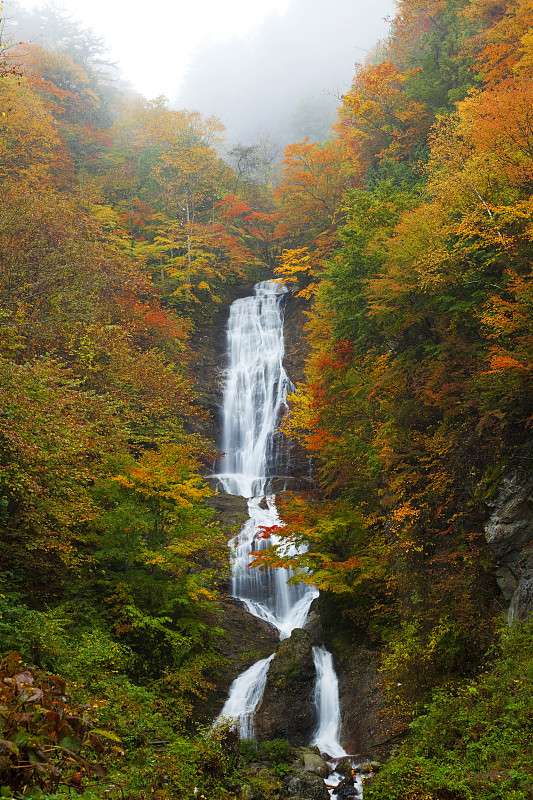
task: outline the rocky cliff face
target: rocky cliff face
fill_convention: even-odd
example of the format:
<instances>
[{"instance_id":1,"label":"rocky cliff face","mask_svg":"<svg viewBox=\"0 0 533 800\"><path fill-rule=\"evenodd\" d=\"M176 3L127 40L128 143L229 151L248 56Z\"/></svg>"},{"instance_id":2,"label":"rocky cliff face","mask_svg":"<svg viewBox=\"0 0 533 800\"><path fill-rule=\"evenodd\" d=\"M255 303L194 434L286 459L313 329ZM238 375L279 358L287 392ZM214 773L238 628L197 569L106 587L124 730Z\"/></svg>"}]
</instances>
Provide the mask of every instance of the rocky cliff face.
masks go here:
<instances>
[{"instance_id":1,"label":"rocky cliff face","mask_svg":"<svg viewBox=\"0 0 533 800\"><path fill-rule=\"evenodd\" d=\"M289 295L286 302L284 316L285 323L284 330L285 347L284 366L290 380L294 385L303 380L305 361L307 354L307 345L304 334L305 316L304 304L300 299ZM282 453L281 462L287 465L286 474L273 482L273 491L278 492L287 489L298 491L312 488L314 484L310 461L302 447L295 441L279 435L278 440L278 446Z\"/></svg>"},{"instance_id":2,"label":"rocky cliff face","mask_svg":"<svg viewBox=\"0 0 533 800\"><path fill-rule=\"evenodd\" d=\"M252 294L253 284L236 287L227 300L212 317L208 325L199 326L193 337L193 347L196 353L195 361L190 367L199 404L210 414L208 420L202 420L197 426L199 432L220 447L221 437L221 413L227 363L226 344L226 331L230 305L236 299ZM285 307L285 351L284 365L290 380L294 383L302 380L305 357L307 353L303 330L305 319L303 304L299 299L288 296ZM299 445L283 436L278 434L275 447L280 453L280 462L287 467L287 474L279 475L273 482L273 492L282 491L288 484L289 471L292 479L291 488L307 488L311 484L309 460Z\"/></svg>"},{"instance_id":3,"label":"rocky cliff face","mask_svg":"<svg viewBox=\"0 0 533 800\"><path fill-rule=\"evenodd\" d=\"M315 673L311 645L320 645L326 642L335 655L335 649L320 621L320 605L316 604L306 626L307 632L297 629L291 637L280 644L275 631L246 612L241 603L228 597L223 603L219 623L227 634L221 644L222 655L227 659L215 680L216 687L205 713L213 719L220 711L233 679L253 663L278 649L270 668L263 701L256 715L255 724L259 740L287 738L295 745L305 745L311 740L317 720L314 701ZM377 654L359 645L341 660L336 656L342 713L342 740L351 751L369 755L382 752L381 743L387 737L380 720L381 701L377 677ZM226 360L226 326L230 306L224 306L207 329L199 331L194 341L199 354L194 369L199 400L210 413L211 421L207 427L202 423L202 432L209 435L216 443L220 443L220 414L223 395ZM293 384L301 381L307 352L303 330L305 322L304 304L298 299L288 296L285 308L285 368ZM307 489L313 486L308 458L297 443L278 435L280 474L271 481L275 493L285 489ZM242 498L218 494L210 500L229 536L235 533L246 517L246 505ZM251 294L252 286L236 291L235 297Z\"/></svg>"},{"instance_id":4,"label":"rocky cliff face","mask_svg":"<svg viewBox=\"0 0 533 800\"><path fill-rule=\"evenodd\" d=\"M217 447L220 443L221 412L227 363L226 348L226 332L230 306L234 300L249 295L253 292L253 284L228 287L224 301L212 314L209 323L198 326L192 337L192 347L197 355L190 369L199 404L210 414L208 420L202 420L197 426L198 432L214 442Z\"/></svg>"},{"instance_id":5,"label":"rocky cliff face","mask_svg":"<svg viewBox=\"0 0 533 800\"><path fill-rule=\"evenodd\" d=\"M383 713L384 707L383 697L379 685L379 653L366 645L362 644L352 648L341 661L338 668L339 690L339 698L341 709L341 740L347 752L380 760L389 756L394 743L394 738L385 722Z\"/></svg>"},{"instance_id":6,"label":"rocky cliff face","mask_svg":"<svg viewBox=\"0 0 533 800\"><path fill-rule=\"evenodd\" d=\"M389 727L384 721L384 703L379 684L379 651L371 648L366 643L355 643L348 649L344 646L340 655L330 634L331 627L327 624L328 614L325 608L324 594L313 602L305 627L310 636L312 645L320 645L324 643L334 656L335 667L339 683L339 699L341 711L340 739L347 752L359 755L364 758L376 758L380 759L389 755L394 743Z\"/></svg>"},{"instance_id":7,"label":"rocky cliff face","mask_svg":"<svg viewBox=\"0 0 533 800\"><path fill-rule=\"evenodd\" d=\"M197 720L207 723L211 722L221 711L233 680L257 661L270 655L279 644L279 635L276 629L247 612L242 603L230 597L229 581L226 586L219 586L223 594L217 618L213 622L225 632L218 640L218 651L221 658L216 669L216 673L210 677L214 687L207 701L197 713ZM228 539L237 534L248 517L246 500L242 497L216 493L208 501ZM229 575L229 549L228 551L228 577Z\"/></svg>"},{"instance_id":8,"label":"rocky cliff face","mask_svg":"<svg viewBox=\"0 0 533 800\"><path fill-rule=\"evenodd\" d=\"M278 632L271 626L246 611L241 602L227 596L221 603L220 612L216 624L225 631L225 635L220 639L219 650L223 658L223 663L217 667L217 674L212 678L215 687L203 709L205 722L210 722L220 713L228 695L230 687L235 678L259 660L268 657L275 649L279 642Z\"/></svg>"},{"instance_id":9,"label":"rocky cliff face","mask_svg":"<svg viewBox=\"0 0 533 800\"><path fill-rule=\"evenodd\" d=\"M525 478L516 470L512 470L504 476L493 500L488 504L491 514L485 529L486 538L490 549L497 561L495 575L507 607L507 617L510 625L519 620L527 619L533 609L533 478Z\"/></svg>"},{"instance_id":10,"label":"rocky cliff face","mask_svg":"<svg viewBox=\"0 0 533 800\"><path fill-rule=\"evenodd\" d=\"M256 733L260 740L287 738L294 745L306 745L311 739L317 722L314 695L316 677L311 644L322 645L325 641L335 654L335 648L320 620L320 603L315 604L305 630L296 630L289 639L279 643L277 632L245 611L241 603L228 597L222 603L219 625L227 632L219 647L225 660L215 679L216 687L205 710L206 718L214 718L219 713L228 693L231 682L254 662L278 649L270 668L263 700L255 719ZM350 751L370 755L383 753L381 744L387 737L380 719L381 703L377 674L377 654L362 645L355 648L341 660L336 656L342 714L342 740ZM210 325L196 334L195 341L198 356L194 369L199 400L211 417L209 425L201 424L201 431L218 444L220 440L220 419L226 367L226 327L229 311L229 304L219 311ZM299 299L288 296L285 308L285 368L293 384L301 381L307 352L303 330L305 322L304 305ZM313 486L308 458L299 445L280 435L277 440L279 473L272 481L272 490L305 489ZM210 501L229 537L235 534L246 518L246 502L241 498L216 493ZM240 287L233 299L251 293L251 287Z\"/></svg>"},{"instance_id":11,"label":"rocky cliff face","mask_svg":"<svg viewBox=\"0 0 533 800\"><path fill-rule=\"evenodd\" d=\"M269 740L279 738L288 739L294 747L304 745L309 742L316 725L316 714L314 702L314 691L316 676L309 634L301 629L295 629L290 637L279 644L276 654L270 666L263 699L255 717L255 726L258 739Z\"/></svg>"}]
</instances>

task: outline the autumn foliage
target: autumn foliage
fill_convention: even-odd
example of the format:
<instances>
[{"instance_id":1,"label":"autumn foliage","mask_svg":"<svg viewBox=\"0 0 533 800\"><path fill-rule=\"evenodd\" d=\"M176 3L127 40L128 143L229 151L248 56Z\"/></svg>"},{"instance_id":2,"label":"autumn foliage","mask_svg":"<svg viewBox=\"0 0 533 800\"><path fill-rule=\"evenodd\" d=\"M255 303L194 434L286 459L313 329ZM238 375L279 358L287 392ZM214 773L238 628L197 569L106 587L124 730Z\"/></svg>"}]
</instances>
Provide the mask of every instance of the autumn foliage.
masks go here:
<instances>
[{"instance_id":1,"label":"autumn foliage","mask_svg":"<svg viewBox=\"0 0 533 800\"><path fill-rule=\"evenodd\" d=\"M239 180L219 155L223 126L194 112L170 110L163 99L150 102L115 88L97 40L51 8L28 13L46 38L49 21L64 43L50 49L26 42L0 50L0 448L0 657L0 782L2 796L97 791L124 795L124 758L128 763L128 780L152 792L162 779L154 758L147 768L150 737L192 749L184 773L162 762L161 775L174 770L175 796L188 795L204 783L202 762L215 755L216 743L180 744L194 713L209 717L204 705L221 664L218 585L227 572L225 537L206 502L211 493L201 476L213 465L214 445L199 433L208 415L196 401L192 375L195 327L208 322L236 282L251 281L268 271L278 218L264 189ZM100 708L106 720L99 734L93 734L87 708ZM111 763L114 779L95 788ZM65 677L71 680L76 700L67 695Z\"/></svg>"},{"instance_id":2,"label":"autumn foliage","mask_svg":"<svg viewBox=\"0 0 533 800\"><path fill-rule=\"evenodd\" d=\"M69 696L63 679L26 666L18 652L13 651L0 660L0 698L1 702L0 777L4 785L9 785L14 791L27 790L33 786L49 792L56 790L59 782L79 792L83 778L95 776L103 777L107 772L97 759L113 741L120 741L112 731L91 729L91 720L86 709L77 707Z\"/></svg>"},{"instance_id":3,"label":"autumn foliage","mask_svg":"<svg viewBox=\"0 0 533 800\"><path fill-rule=\"evenodd\" d=\"M277 273L308 301L307 339L310 349L303 380L290 399L290 416L283 425L313 459L318 491L289 501L284 509L286 537L309 543L309 552L293 562L309 568L328 598L324 602L343 637L367 637L383 648L383 677L393 718L405 722L415 716L436 686L475 674L494 636L498 601L483 531L489 501L503 473L513 464L528 474L531 469L531 241L531 130L531 3L402 1L388 37L357 70L340 108L336 145L343 166L337 169L342 185L326 217L318 174L307 168L305 184L297 161L310 160L309 142L288 148L279 196L290 221L297 221L289 203L305 211L302 190L312 196L320 226L314 231L304 216L281 257ZM316 159L323 145L314 145Z\"/></svg>"}]
</instances>

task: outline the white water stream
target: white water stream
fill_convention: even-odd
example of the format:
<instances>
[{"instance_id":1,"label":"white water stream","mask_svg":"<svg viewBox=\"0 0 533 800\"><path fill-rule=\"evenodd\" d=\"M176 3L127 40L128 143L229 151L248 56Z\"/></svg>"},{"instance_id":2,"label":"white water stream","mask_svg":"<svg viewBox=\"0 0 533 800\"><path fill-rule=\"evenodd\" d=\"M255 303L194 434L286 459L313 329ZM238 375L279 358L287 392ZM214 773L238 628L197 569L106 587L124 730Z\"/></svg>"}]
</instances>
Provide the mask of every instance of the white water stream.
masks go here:
<instances>
[{"instance_id":1,"label":"white water stream","mask_svg":"<svg viewBox=\"0 0 533 800\"><path fill-rule=\"evenodd\" d=\"M280 454L276 452L275 434L280 417L286 408L286 398L290 383L282 363L284 354L282 298L287 289L272 280L256 285L253 296L235 301L231 306L228 324L228 368L223 407L223 449L225 454L218 478L225 492L248 498L249 519L239 534L229 543L232 550L232 595L243 601L249 612L275 626L283 640L305 622L312 602L318 595L318 590L305 584L287 584L292 572L284 569L259 571L248 567L251 553L280 542L275 533L265 539L262 529L279 526L280 522L270 487L271 481L280 465ZM335 759L346 755L338 739L339 719L338 685L331 656L324 648L313 648L317 676L315 698L319 722L313 742ZM249 738L254 736L253 717L262 697L272 656L256 663L235 680L220 716L238 720L241 736Z\"/></svg>"},{"instance_id":2,"label":"white water stream","mask_svg":"<svg viewBox=\"0 0 533 800\"><path fill-rule=\"evenodd\" d=\"M315 701L317 712L318 724L311 744L317 745L321 752L325 752L333 759L343 758L348 755L339 742L340 713L338 681L334 668L332 654L323 647L313 647L313 655L317 676L315 691Z\"/></svg>"},{"instance_id":3,"label":"white water stream","mask_svg":"<svg viewBox=\"0 0 533 800\"><path fill-rule=\"evenodd\" d=\"M253 716L261 701L264 691L269 667L274 655L273 653L270 657L258 661L242 674L233 682L230 693L221 713L221 717L229 717L238 721L240 736L244 738L253 738L254 733L253 722Z\"/></svg>"}]
</instances>

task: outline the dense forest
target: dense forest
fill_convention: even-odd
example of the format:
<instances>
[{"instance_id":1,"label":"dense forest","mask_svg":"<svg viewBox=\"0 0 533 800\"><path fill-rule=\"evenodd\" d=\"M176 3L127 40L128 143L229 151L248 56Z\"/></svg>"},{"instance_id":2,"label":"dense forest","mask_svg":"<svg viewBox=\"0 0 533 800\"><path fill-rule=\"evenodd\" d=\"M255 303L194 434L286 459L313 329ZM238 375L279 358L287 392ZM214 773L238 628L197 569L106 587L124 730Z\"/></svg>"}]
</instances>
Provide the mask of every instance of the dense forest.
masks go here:
<instances>
[{"instance_id":1,"label":"dense forest","mask_svg":"<svg viewBox=\"0 0 533 800\"><path fill-rule=\"evenodd\" d=\"M237 145L222 156L223 127L217 120L128 93L114 77L98 38L48 6L22 19L40 45L4 41L0 53L0 657L0 797L189 798L255 800L279 796L287 751L280 742L263 751L277 765L270 777L246 775L246 758L230 723L212 729L204 708L224 662L218 611L228 572L227 529L213 514L207 482L216 450L194 380L199 335L241 288L272 275L285 282L305 314L306 363L283 423L284 434L302 445L314 466L314 488L284 495L282 536L309 548L291 560L321 592L319 610L342 668L349 669L351 647L362 640L379 655L380 692L393 755L364 790L367 800L529 800L533 795L533 659L531 521L533 386L533 286L531 272L533 217L533 3L529 0L399 0L389 35L355 70L352 86L342 98L332 139L291 143L278 170L255 145ZM505 504L505 490L515 502L500 526L519 531L507 550L488 547L487 524ZM285 564L288 558L272 546L255 566Z\"/></svg>"}]
</instances>

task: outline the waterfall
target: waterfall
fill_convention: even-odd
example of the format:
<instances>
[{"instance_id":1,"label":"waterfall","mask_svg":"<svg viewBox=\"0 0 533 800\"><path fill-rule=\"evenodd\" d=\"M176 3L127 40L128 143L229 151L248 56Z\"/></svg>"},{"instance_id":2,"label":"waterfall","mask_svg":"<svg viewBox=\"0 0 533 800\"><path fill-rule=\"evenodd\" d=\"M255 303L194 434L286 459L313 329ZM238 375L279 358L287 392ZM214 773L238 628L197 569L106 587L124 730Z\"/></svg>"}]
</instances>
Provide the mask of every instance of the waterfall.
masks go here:
<instances>
[{"instance_id":1,"label":"waterfall","mask_svg":"<svg viewBox=\"0 0 533 800\"><path fill-rule=\"evenodd\" d=\"M267 281L256 285L253 296L237 300L231 306L227 334L228 369L223 406L223 453L222 470L219 476L226 492L248 498L265 496L267 487L267 473L275 467L274 436L282 409L286 409L286 397L290 383L282 363L284 353L282 296L287 289L274 281Z\"/></svg>"},{"instance_id":2,"label":"waterfall","mask_svg":"<svg viewBox=\"0 0 533 800\"><path fill-rule=\"evenodd\" d=\"M279 527L280 523L270 485L280 465L280 454L276 451L275 434L281 416L285 409L290 382L284 369L283 310L282 299L287 289L274 281L266 281L256 285L253 296L237 300L231 306L227 332L228 369L223 404L223 450L225 454L217 477L225 492L248 498L249 519L239 534L230 541L232 595L243 602L249 612L274 626L283 640L305 623L312 601L318 596L318 590L306 584L287 584L293 572L285 569L249 570L250 554L281 542L275 531L266 539L262 529ZM254 664L234 681L220 716L237 718L242 737L254 736L253 716L262 699L272 655ZM331 656L324 648L314 648L321 656L314 655L317 674L316 700L319 720L327 719L329 727L333 706L329 698L328 681L333 680L336 699L336 721L331 723L331 731L320 723L315 742L333 756L342 749L336 737L333 747L333 727L338 730L338 687ZM299 550L287 545L286 554L295 554Z\"/></svg>"},{"instance_id":3,"label":"waterfall","mask_svg":"<svg viewBox=\"0 0 533 800\"><path fill-rule=\"evenodd\" d=\"M282 297L288 290L273 280L257 284L253 296L237 300L231 306L227 333L228 368L223 406L223 448L225 453L218 478L226 492L247 497L249 519L239 534L230 542L232 595L243 602L250 612L277 628L282 639L288 637L294 628L303 625L313 600L318 594L317 590L305 584L288 585L288 581L293 572L283 569L261 571L249 569L250 554L281 542L274 533L266 540L261 534L263 528L274 528L280 524L273 496L267 494L279 460L274 443L274 436L281 414L286 408L286 400L290 382L283 366L284 346ZM296 553L295 549L287 548L287 554Z\"/></svg>"},{"instance_id":4,"label":"waterfall","mask_svg":"<svg viewBox=\"0 0 533 800\"><path fill-rule=\"evenodd\" d=\"M338 688L338 680L334 669L332 655L323 647L313 647L313 657L317 675L315 691L315 703L317 711L318 725L312 743L317 746L321 752L326 753L334 759L342 758L348 755L339 742L340 710Z\"/></svg>"},{"instance_id":5,"label":"waterfall","mask_svg":"<svg viewBox=\"0 0 533 800\"><path fill-rule=\"evenodd\" d=\"M265 501L261 497L250 498L248 502L249 519L238 536L231 541L232 554L231 561L232 595L243 602L248 611L254 615L268 622L279 631L281 639L287 638L295 628L303 625L307 617L311 603L318 595L318 591L313 587L303 584L289 585L288 580L294 574L292 570L280 569L270 569L262 571L248 568L251 552L258 552L280 542L280 538L273 533L268 539L260 538L263 528L279 527L280 523L273 496L268 496ZM289 547L286 554L294 554L295 548Z\"/></svg>"},{"instance_id":6,"label":"waterfall","mask_svg":"<svg viewBox=\"0 0 533 800\"><path fill-rule=\"evenodd\" d=\"M229 717L237 720L241 737L246 738L252 738L254 734L253 723L253 716L262 698L264 692L268 670L274 654L257 662L235 679L230 689L230 693L221 713L220 717Z\"/></svg>"}]
</instances>

